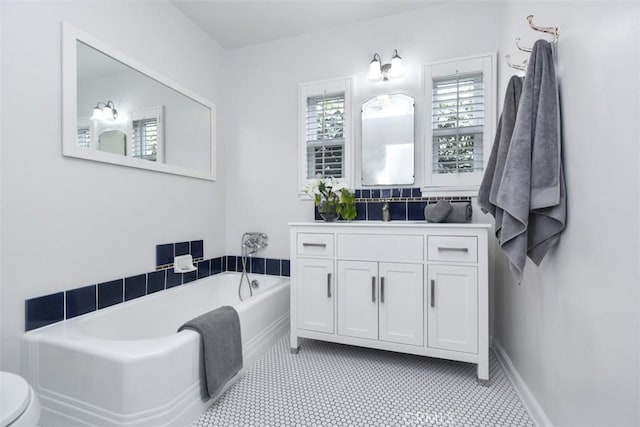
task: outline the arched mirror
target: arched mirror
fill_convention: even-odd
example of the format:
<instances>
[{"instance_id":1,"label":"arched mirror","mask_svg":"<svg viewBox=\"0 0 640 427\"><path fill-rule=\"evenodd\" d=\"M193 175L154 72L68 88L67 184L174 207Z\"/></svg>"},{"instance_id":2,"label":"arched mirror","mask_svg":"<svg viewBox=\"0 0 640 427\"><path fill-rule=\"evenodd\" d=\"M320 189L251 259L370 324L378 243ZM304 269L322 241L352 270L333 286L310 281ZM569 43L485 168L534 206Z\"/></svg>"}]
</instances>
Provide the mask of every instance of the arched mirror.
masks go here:
<instances>
[{"instance_id":1,"label":"arched mirror","mask_svg":"<svg viewBox=\"0 0 640 427\"><path fill-rule=\"evenodd\" d=\"M98 142L98 150L111 153L125 156L127 155L126 144L126 135L123 131L117 130L108 130L103 132L99 135Z\"/></svg>"},{"instance_id":2,"label":"arched mirror","mask_svg":"<svg viewBox=\"0 0 640 427\"><path fill-rule=\"evenodd\" d=\"M405 185L414 183L414 98L403 94L388 94L375 97L363 103L362 112L362 185L366 186L385 185Z\"/></svg>"}]
</instances>

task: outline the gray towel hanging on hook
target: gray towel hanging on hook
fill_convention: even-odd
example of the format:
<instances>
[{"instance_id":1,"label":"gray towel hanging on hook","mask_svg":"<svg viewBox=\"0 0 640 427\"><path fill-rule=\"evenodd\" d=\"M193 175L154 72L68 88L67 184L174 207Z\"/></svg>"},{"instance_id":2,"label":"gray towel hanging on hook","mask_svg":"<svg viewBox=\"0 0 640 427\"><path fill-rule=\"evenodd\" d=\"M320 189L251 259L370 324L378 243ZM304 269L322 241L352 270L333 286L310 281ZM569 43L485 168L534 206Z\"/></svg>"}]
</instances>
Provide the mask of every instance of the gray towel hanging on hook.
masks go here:
<instances>
[{"instance_id":1,"label":"gray towel hanging on hook","mask_svg":"<svg viewBox=\"0 0 640 427\"><path fill-rule=\"evenodd\" d=\"M566 214L566 191L562 166L560 131L559 100L552 44L544 40L538 40L534 45L524 82L514 129L496 199L496 206L503 209L499 243L510 261L512 271L520 284L527 255L538 265L552 246L558 241L559 235L565 226Z\"/></svg>"},{"instance_id":2,"label":"gray towel hanging on hook","mask_svg":"<svg viewBox=\"0 0 640 427\"><path fill-rule=\"evenodd\" d=\"M499 119L497 130L488 162L479 190L477 202L481 209L485 213L490 212L495 217L495 235L499 239L502 226L502 219L503 213L502 209L497 206L497 195L500 185L507 155L516 120L518 106L522 92L523 78L515 75L510 78L507 87L502 112Z\"/></svg>"}]
</instances>

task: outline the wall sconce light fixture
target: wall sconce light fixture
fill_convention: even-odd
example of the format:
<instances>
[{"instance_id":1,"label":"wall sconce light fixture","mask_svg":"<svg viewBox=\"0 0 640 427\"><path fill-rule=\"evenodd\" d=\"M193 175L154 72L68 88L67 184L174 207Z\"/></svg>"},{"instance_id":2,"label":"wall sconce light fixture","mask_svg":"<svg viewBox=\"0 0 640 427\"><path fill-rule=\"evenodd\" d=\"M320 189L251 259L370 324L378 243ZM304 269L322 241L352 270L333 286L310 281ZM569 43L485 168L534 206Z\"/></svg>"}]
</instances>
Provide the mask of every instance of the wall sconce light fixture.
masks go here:
<instances>
[{"instance_id":1,"label":"wall sconce light fixture","mask_svg":"<svg viewBox=\"0 0 640 427\"><path fill-rule=\"evenodd\" d=\"M91 119L94 120L117 120L118 113L112 101L105 102L100 102L94 107L93 112Z\"/></svg>"},{"instance_id":2,"label":"wall sconce light fixture","mask_svg":"<svg viewBox=\"0 0 640 427\"><path fill-rule=\"evenodd\" d=\"M385 81L400 78L404 75L404 70L402 62L402 58L398 55L397 49L395 48L391 63L383 64L379 55L375 53L371 62L368 76L368 80L372 82Z\"/></svg>"}]
</instances>

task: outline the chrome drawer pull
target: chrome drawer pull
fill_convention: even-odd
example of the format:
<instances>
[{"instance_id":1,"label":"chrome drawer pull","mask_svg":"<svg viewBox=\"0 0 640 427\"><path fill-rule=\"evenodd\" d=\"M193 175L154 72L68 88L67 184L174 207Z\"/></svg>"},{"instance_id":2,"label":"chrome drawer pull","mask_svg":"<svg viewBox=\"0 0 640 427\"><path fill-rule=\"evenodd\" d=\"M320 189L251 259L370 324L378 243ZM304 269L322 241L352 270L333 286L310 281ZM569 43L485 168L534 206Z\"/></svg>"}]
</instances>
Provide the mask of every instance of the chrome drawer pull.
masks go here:
<instances>
[{"instance_id":1,"label":"chrome drawer pull","mask_svg":"<svg viewBox=\"0 0 640 427\"><path fill-rule=\"evenodd\" d=\"M469 252L469 249L468 248L450 247L438 247L437 250L440 251L448 251L461 252L465 252L463 253Z\"/></svg>"},{"instance_id":2,"label":"chrome drawer pull","mask_svg":"<svg viewBox=\"0 0 640 427\"><path fill-rule=\"evenodd\" d=\"M376 301L375 294L375 285L376 277L374 276L372 276L372 284L371 282L372 288L372 302L374 302Z\"/></svg>"},{"instance_id":3,"label":"chrome drawer pull","mask_svg":"<svg viewBox=\"0 0 640 427\"><path fill-rule=\"evenodd\" d=\"M435 280L431 280L430 285L431 283L430 292L430 305L431 307L435 307L435 291L434 293L435 285Z\"/></svg>"},{"instance_id":4,"label":"chrome drawer pull","mask_svg":"<svg viewBox=\"0 0 640 427\"><path fill-rule=\"evenodd\" d=\"M380 297L380 302L383 303L384 303L384 277L381 277L380 280L381 284Z\"/></svg>"},{"instance_id":5,"label":"chrome drawer pull","mask_svg":"<svg viewBox=\"0 0 640 427\"><path fill-rule=\"evenodd\" d=\"M301 246L306 247L323 247L323 248L327 246L327 244L325 243L309 243L305 242L301 244L303 245Z\"/></svg>"},{"instance_id":6,"label":"chrome drawer pull","mask_svg":"<svg viewBox=\"0 0 640 427\"><path fill-rule=\"evenodd\" d=\"M327 276L327 297L330 298L331 298L331 273L328 273Z\"/></svg>"}]
</instances>

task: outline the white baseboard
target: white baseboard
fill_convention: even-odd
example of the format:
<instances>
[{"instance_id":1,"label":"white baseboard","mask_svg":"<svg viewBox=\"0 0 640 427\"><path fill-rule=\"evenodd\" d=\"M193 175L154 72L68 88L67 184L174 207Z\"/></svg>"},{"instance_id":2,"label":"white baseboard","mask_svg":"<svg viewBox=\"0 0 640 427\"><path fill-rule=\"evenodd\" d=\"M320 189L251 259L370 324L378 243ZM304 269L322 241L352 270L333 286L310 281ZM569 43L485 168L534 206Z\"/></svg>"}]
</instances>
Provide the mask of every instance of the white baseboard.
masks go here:
<instances>
[{"instance_id":1,"label":"white baseboard","mask_svg":"<svg viewBox=\"0 0 640 427\"><path fill-rule=\"evenodd\" d=\"M524 380L518 372L515 366L501 344L494 338L492 341L492 346L500 363L509 377L535 424L540 427L554 427L541 406L529 388Z\"/></svg>"}]
</instances>

